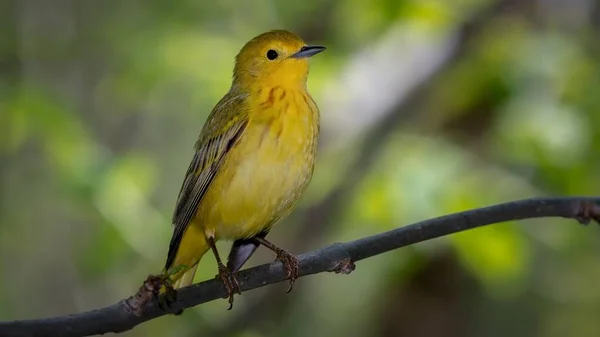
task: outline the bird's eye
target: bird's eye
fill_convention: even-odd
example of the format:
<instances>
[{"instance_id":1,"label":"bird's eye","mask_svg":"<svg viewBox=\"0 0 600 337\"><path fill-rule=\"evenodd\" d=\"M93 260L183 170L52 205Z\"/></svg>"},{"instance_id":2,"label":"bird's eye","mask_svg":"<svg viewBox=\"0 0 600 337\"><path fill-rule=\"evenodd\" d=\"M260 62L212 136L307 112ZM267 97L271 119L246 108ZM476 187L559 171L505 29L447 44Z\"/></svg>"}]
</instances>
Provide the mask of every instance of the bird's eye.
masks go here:
<instances>
[{"instance_id":1,"label":"bird's eye","mask_svg":"<svg viewBox=\"0 0 600 337\"><path fill-rule=\"evenodd\" d=\"M266 55L269 60L274 60L278 57L278 53L274 50L270 49L272 50L268 50Z\"/></svg>"}]
</instances>

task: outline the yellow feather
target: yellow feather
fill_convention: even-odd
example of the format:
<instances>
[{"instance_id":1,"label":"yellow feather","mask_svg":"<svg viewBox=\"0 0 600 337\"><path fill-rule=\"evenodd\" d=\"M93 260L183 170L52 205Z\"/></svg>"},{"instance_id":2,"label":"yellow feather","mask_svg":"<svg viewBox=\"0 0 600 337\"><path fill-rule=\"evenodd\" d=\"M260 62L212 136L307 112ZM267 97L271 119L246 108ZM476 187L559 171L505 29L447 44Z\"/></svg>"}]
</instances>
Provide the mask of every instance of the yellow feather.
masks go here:
<instances>
[{"instance_id":1,"label":"yellow feather","mask_svg":"<svg viewBox=\"0 0 600 337\"><path fill-rule=\"evenodd\" d=\"M244 46L237 57L231 89L214 108L203 128L196 144L196 153L188 171L181 190L173 218L175 229L165 270L182 266L186 267L171 277L177 287L191 284L198 261L209 249L208 238L232 240L251 237L273 226L278 220L289 213L307 187L312 176L319 133L319 110L305 87L308 73L308 58L298 56L305 44L299 37L286 31L273 31L258 36ZM278 55L275 59L270 59L273 55L272 50Z\"/></svg>"}]
</instances>

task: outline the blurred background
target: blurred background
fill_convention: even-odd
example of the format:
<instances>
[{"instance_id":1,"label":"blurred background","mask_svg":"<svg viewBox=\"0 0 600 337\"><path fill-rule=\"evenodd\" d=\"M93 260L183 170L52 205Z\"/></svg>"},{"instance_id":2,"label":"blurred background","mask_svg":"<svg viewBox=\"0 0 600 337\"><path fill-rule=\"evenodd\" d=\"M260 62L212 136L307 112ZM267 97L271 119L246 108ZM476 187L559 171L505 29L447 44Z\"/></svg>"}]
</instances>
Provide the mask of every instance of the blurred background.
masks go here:
<instances>
[{"instance_id":1,"label":"blurred background","mask_svg":"<svg viewBox=\"0 0 600 337\"><path fill-rule=\"evenodd\" d=\"M69 314L108 305L134 293L148 274L162 270L171 234L170 216L198 134L210 110L229 88L234 56L246 41L264 31L282 27L300 34L307 42L326 45L329 50L312 59L308 87L322 110L322 139L314 178L298 209L269 235L272 241L298 254L341 241L352 240L439 215L532 196L599 195L600 184L600 1L589 0L325 0L312 2L260 0L245 1L151 0L2 0L0 12L0 321ZM187 310L181 317L167 316L140 325L123 336L557 336L600 336L600 230L596 227L585 228L570 220L544 219L501 224L429 241L362 261L351 275L320 274L300 279L289 295L283 283L244 293L230 312L224 299ZM213 278L217 271L212 256L202 260L196 281ZM275 256L261 247L246 266L270 262ZM221 253L226 254L231 243L219 242Z\"/></svg>"}]
</instances>

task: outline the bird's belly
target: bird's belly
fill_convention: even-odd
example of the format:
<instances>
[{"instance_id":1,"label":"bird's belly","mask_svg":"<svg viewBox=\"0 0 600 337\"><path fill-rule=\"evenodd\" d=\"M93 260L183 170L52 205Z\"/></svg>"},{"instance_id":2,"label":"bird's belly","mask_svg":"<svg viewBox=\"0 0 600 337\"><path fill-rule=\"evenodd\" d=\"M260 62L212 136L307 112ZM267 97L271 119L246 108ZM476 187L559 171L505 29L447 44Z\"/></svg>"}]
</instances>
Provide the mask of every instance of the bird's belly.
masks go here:
<instances>
[{"instance_id":1,"label":"bird's belly","mask_svg":"<svg viewBox=\"0 0 600 337\"><path fill-rule=\"evenodd\" d=\"M314 149L311 142L311 136L304 133L273 134L272 129L257 129L247 131L243 140L235 147L212 184L201 204L200 213L207 235L213 235L218 238L234 240L253 236L273 225L276 220L285 215L289 211L305 189L312 175L314 159Z\"/></svg>"}]
</instances>

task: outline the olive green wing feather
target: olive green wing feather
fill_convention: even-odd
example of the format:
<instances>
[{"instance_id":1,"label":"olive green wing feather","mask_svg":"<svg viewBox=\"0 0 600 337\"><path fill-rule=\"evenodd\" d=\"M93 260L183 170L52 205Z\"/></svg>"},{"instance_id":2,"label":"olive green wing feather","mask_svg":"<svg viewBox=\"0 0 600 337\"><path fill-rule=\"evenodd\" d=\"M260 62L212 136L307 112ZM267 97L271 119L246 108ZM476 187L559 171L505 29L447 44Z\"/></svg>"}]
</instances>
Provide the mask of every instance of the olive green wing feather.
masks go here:
<instances>
[{"instance_id":1,"label":"olive green wing feather","mask_svg":"<svg viewBox=\"0 0 600 337\"><path fill-rule=\"evenodd\" d=\"M198 206L227 155L243 134L248 121L247 114L236 113L233 108L243 109L243 102L236 100L220 102L211 113L196 143L194 156L187 170L186 175L178 196L172 220L174 231L171 240L165 269L170 268L174 260L185 230L197 212Z\"/></svg>"}]
</instances>

